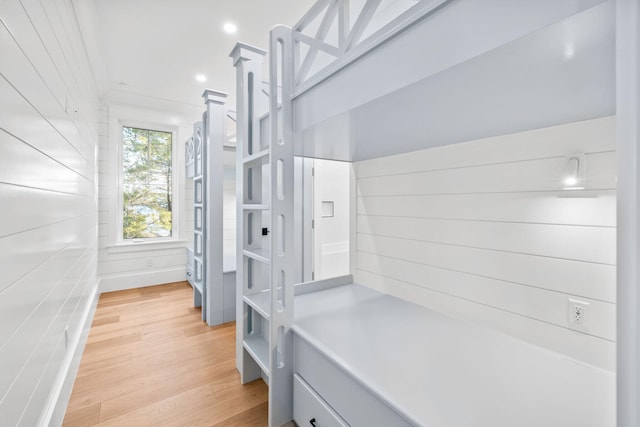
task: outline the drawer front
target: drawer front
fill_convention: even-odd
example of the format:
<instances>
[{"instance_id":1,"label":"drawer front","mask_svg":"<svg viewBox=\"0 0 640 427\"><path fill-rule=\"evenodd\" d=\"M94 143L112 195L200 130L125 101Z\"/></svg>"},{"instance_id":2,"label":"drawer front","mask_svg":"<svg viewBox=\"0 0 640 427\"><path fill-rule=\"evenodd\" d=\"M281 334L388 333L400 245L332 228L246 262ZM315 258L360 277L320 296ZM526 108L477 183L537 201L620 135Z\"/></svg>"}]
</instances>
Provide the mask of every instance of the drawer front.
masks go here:
<instances>
[{"instance_id":1,"label":"drawer front","mask_svg":"<svg viewBox=\"0 0 640 427\"><path fill-rule=\"evenodd\" d=\"M194 287L195 287L194 267L194 255L192 250L191 249L187 249L187 253L186 274L186 278L189 283Z\"/></svg>"},{"instance_id":2,"label":"drawer front","mask_svg":"<svg viewBox=\"0 0 640 427\"><path fill-rule=\"evenodd\" d=\"M195 286L194 276L193 271L193 265L191 264L187 264L186 269L186 278L189 283L193 286Z\"/></svg>"},{"instance_id":3,"label":"drawer front","mask_svg":"<svg viewBox=\"0 0 640 427\"><path fill-rule=\"evenodd\" d=\"M302 379L308 383L322 399L350 425L355 426L386 426L401 427L414 425L400 415L394 410L363 387L308 343L304 340L294 335L294 369Z\"/></svg>"},{"instance_id":4,"label":"drawer front","mask_svg":"<svg viewBox=\"0 0 640 427\"><path fill-rule=\"evenodd\" d=\"M299 427L313 426L318 427L349 427L311 388L308 384L297 375L294 375L294 385L293 392L294 398L293 402L294 412L294 420Z\"/></svg>"}]
</instances>

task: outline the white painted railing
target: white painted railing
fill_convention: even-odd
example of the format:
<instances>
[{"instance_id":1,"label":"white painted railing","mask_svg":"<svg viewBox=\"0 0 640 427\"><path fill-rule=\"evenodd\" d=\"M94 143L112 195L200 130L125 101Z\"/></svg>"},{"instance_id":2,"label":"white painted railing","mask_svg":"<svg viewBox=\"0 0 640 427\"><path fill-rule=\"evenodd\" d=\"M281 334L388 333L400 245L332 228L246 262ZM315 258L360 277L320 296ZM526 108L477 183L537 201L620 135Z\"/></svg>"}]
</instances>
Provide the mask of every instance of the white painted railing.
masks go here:
<instances>
[{"instance_id":1,"label":"white painted railing","mask_svg":"<svg viewBox=\"0 0 640 427\"><path fill-rule=\"evenodd\" d=\"M318 0L292 29L294 69L294 97L308 90L368 52L372 50L451 0Z\"/></svg>"}]
</instances>

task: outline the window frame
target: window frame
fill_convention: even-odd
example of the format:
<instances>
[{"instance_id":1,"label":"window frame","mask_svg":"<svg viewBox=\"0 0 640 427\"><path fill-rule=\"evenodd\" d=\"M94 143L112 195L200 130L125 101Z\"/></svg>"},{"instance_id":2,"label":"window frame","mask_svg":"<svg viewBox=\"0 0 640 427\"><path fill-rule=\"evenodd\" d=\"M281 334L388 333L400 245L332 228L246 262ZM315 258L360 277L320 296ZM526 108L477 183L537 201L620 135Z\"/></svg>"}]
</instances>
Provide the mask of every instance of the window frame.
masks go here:
<instances>
[{"instance_id":1,"label":"window frame","mask_svg":"<svg viewBox=\"0 0 640 427\"><path fill-rule=\"evenodd\" d=\"M178 148L178 128L170 125L123 119L117 121L116 154L117 184L115 197L116 201L115 235L112 236L114 245L119 247L155 245L165 243L174 243L183 242L180 239L180 211L182 207L178 173L179 163ZM167 237L159 237L132 239L124 239L123 234L123 212L124 208L123 191L124 184L123 157L124 148L123 145L123 127L129 127L153 131L158 131L171 133L172 137L171 157L172 171L172 227L171 236Z\"/></svg>"}]
</instances>

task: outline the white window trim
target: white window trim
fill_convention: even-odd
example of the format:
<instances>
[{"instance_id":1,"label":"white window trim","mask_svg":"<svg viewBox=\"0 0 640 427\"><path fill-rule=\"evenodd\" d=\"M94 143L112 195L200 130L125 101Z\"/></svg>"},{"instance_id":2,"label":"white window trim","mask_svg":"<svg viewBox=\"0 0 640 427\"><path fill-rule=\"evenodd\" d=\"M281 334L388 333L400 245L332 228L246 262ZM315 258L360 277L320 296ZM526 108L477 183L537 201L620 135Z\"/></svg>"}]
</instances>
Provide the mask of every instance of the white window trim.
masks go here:
<instances>
[{"instance_id":1,"label":"white window trim","mask_svg":"<svg viewBox=\"0 0 640 427\"><path fill-rule=\"evenodd\" d=\"M184 247L186 241L181 234L182 198L182 190L180 186L180 177L181 165L179 145L179 131L178 127L151 121L132 120L122 117L112 109L109 121L109 153L111 167L110 175L111 179L109 184L111 191L109 207L114 210L108 215L112 218L110 222L108 243L105 247L109 253L117 253L144 250L166 249ZM122 235L123 225L123 219L122 215L123 207L122 191L123 185L123 159L122 130L124 126L168 132L172 133L172 237L165 237L125 240Z\"/></svg>"}]
</instances>

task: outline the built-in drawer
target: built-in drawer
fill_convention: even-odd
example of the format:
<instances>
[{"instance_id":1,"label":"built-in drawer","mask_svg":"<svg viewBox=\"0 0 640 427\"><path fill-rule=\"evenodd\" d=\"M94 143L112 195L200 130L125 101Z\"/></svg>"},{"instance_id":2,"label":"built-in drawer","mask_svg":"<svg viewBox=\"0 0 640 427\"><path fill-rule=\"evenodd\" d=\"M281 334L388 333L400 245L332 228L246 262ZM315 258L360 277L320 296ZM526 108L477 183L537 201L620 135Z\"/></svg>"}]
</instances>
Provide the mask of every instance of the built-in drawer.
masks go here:
<instances>
[{"instance_id":1,"label":"built-in drawer","mask_svg":"<svg viewBox=\"0 0 640 427\"><path fill-rule=\"evenodd\" d=\"M193 251L189 249L187 249L187 253L186 274L186 278L189 283L194 287L195 287L194 266L194 258Z\"/></svg>"},{"instance_id":2,"label":"built-in drawer","mask_svg":"<svg viewBox=\"0 0 640 427\"><path fill-rule=\"evenodd\" d=\"M348 425L357 426L386 426L401 427L414 425L356 381L333 361L326 357L304 339L294 334L294 370ZM294 399L294 414L296 409Z\"/></svg>"},{"instance_id":3,"label":"built-in drawer","mask_svg":"<svg viewBox=\"0 0 640 427\"><path fill-rule=\"evenodd\" d=\"M186 268L186 278L189 283L193 286L194 286L194 281L193 266L189 265L187 265Z\"/></svg>"},{"instance_id":4,"label":"built-in drawer","mask_svg":"<svg viewBox=\"0 0 640 427\"><path fill-rule=\"evenodd\" d=\"M348 427L348 425L322 400L305 381L297 375L294 375L294 386L293 390L294 402L294 420L299 427L309 426L320 427Z\"/></svg>"}]
</instances>

